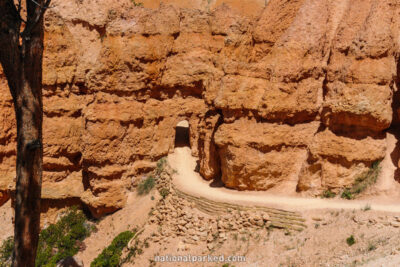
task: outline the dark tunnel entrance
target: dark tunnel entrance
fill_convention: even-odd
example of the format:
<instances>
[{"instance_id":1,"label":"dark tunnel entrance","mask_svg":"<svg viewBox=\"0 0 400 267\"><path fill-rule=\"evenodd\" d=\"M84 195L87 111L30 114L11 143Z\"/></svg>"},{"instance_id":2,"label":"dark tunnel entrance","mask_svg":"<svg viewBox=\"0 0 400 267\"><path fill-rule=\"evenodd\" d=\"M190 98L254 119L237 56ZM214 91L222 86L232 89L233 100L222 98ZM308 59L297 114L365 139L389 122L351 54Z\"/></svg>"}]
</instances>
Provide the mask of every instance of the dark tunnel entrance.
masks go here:
<instances>
[{"instance_id":1,"label":"dark tunnel entrance","mask_svg":"<svg viewBox=\"0 0 400 267\"><path fill-rule=\"evenodd\" d=\"M179 122L176 127L175 143L175 147L190 147L190 141L189 128L189 124L187 120L182 120L184 121Z\"/></svg>"}]
</instances>

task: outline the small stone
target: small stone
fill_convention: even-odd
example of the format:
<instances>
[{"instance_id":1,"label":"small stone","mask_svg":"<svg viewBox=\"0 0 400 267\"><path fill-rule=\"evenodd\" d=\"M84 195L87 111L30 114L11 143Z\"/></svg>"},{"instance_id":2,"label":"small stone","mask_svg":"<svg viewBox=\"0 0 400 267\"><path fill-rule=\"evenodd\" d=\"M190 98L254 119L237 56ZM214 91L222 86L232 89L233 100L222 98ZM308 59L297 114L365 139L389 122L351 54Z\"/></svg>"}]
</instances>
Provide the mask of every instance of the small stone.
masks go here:
<instances>
[{"instance_id":1,"label":"small stone","mask_svg":"<svg viewBox=\"0 0 400 267\"><path fill-rule=\"evenodd\" d=\"M251 223L246 221L246 222L243 223L243 226L246 227L250 227L251 225Z\"/></svg>"},{"instance_id":2,"label":"small stone","mask_svg":"<svg viewBox=\"0 0 400 267\"><path fill-rule=\"evenodd\" d=\"M178 225L185 226L187 223L187 221L182 219L178 221Z\"/></svg>"},{"instance_id":3,"label":"small stone","mask_svg":"<svg viewBox=\"0 0 400 267\"><path fill-rule=\"evenodd\" d=\"M400 227L400 223L394 222L392 222L391 225L392 226L396 228L399 228Z\"/></svg>"},{"instance_id":4,"label":"small stone","mask_svg":"<svg viewBox=\"0 0 400 267\"><path fill-rule=\"evenodd\" d=\"M264 224L263 220L258 220L256 223L256 225L261 227L261 226L265 225Z\"/></svg>"},{"instance_id":5,"label":"small stone","mask_svg":"<svg viewBox=\"0 0 400 267\"><path fill-rule=\"evenodd\" d=\"M187 228L181 225L179 225L177 226L180 231L185 232L186 232L187 229L185 229Z\"/></svg>"},{"instance_id":6,"label":"small stone","mask_svg":"<svg viewBox=\"0 0 400 267\"><path fill-rule=\"evenodd\" d=\"M230 224L230 229L236 231L234 230L238 230L238 228L237 224L233 223Z\"/></svg>"}]
</instances>

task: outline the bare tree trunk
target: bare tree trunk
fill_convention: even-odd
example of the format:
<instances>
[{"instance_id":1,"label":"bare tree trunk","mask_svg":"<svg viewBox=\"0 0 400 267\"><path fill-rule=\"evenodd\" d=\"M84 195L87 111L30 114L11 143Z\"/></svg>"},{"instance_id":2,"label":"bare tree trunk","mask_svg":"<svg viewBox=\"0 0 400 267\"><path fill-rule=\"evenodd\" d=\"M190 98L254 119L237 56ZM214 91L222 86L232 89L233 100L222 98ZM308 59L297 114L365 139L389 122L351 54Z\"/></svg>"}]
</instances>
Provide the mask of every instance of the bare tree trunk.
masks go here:
<instances>
[{"instance_id":1,"label":"bare tree trunk","mask_svg":"<svg viewBox=\"0 0 400 267\"><path fill-rule=\"evenodd\" d=\"M42 172L42 117L41 106L42 104L41 95L34 91L33 87L29 82L23 81L21 93L18 96L15 110L17 122L17 162L16 167L17 177L15 207L15 224L14 235L15 241L13 266L34 266L40 228L40 206L41 194Z\"/></svg>"},{"instance_id":2,"label":"bare tree trunk","mask_svg":"<svg viewBox=\"0 0 400 267\"><path fill-rule=\"evenodd\" d=\"M15 111L17 123L17 160L16 169L17 175L15 217L15 229L14 267L23 266L34 266L34 262L36 253L40 228L40 208L41 194L42 172L42 159L43 155L42 144L42 70L43 34L39 34L22 44L22 53L24 56L22 64L20 87L15 103Z\"/></svg>"},{"instance_id":3,"label":"bare tree trunk","mask_svg":"<svg viewBox=\"0 0 400 267\"><path fill-rule=\"evenodd\" d=\"M42 122L43 118L42 95L42 67L43 45L43 13L51 1L39 0L35 1L27 0L26 5L27 12L24 32L21 33L21 0L17 6L10 0L0 0L0 60L13 98L17 124L17 155L16 172L17 178L15 198L15 218L13 267L34 267L40 229L40 211L43 151L42 144Z\"/></svg>"}]
</instances>

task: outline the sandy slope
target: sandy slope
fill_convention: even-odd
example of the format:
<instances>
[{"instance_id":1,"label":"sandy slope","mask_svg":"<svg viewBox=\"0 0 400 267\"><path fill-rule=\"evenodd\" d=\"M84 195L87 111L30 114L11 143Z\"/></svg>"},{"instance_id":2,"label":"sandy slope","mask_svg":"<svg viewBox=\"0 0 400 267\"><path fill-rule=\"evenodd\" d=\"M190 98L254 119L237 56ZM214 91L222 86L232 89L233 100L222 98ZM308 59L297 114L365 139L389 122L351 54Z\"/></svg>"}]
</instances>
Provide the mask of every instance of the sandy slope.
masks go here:
<instances>
[{"instance_id":1,"label":"sandy slope","mask_svg":"<svg viewBox=\"0 0 400 267\"><path fill-rule=\"evenodd\" d=\"M0 245L2 244L5 239L14 234L14 227L12 221L13 214L13 210L11 207L11 201L9 201L0 207Z\"/></svg>"},{"instance_id":2,"label":"sandy slope","mask_svg":"<svg viewBox=\"0 0 400 267\"><path fill-rule=\"evenodd\" d=\"M86 248L84 251L78 253L78 258L82 259L84 266L90 266L90 263L101 253L103 249L110 245L113 239L120 233L127 230L132 230L136 227L140 229L147 220L147 217L150 210L155 204L159 196L153 193L145 196L138 196L135 191L129 194L126 207L116 212L105 217L97 224L98 232L94 233L84 241ZM151 199L153 195L154 199Z\"/></svg>"},{"instance_id":3,"label":"sandy slope","mask_svg":"<svg viewBox=\"0 0 400 267\"><path fill-rule=\"evenodd\" d=\"M196 166L196 158L191 156L191 152L189 147L181 147L175 149L174 153L169 155L168 159L169 163L177 172L173 181L177 188L191 195L200 196L217 201L248 205L255 205L298 210L321 209L359 209L369 204L373 210L395 212L400 212L400 201L397 197L394 199L389 198L387 194L376 196L369 196L368 200L355 200L351 201L338 199L325 199L297 197L287 197L264 192L235 191L222 187L212 187L210 182L205 181L198 173L194 171ZM386 179L378 184L383 190L389 190L393 183ZM388 175L389 171L385 171L382 175Z\"/></svg>"}]
</instances>

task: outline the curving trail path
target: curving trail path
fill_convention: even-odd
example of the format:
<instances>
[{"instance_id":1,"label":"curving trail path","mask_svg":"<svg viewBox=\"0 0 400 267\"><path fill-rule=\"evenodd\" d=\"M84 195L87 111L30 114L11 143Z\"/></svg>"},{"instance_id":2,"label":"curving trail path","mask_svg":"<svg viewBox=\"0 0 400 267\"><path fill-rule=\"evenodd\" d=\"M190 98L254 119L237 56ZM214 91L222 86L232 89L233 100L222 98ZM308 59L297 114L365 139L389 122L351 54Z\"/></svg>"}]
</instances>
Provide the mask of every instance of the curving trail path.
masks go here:
<instances>
[{"instance_id":1,"label":"curving trail path","mask_svg":"<svg viewBox=\"0 0 400 267\"><path fill-rule=\"evenodd\" d=\"M290 197L275 195L270 193L262 192L239 191L233 190L223 187L213 187L210 182L204 180L197 171L195 173L196 161L197 159L191 156L191 151L189 147L177 147L174 152L168 156L168 161L171 167L178 172L173 177L173 183L177 189L187 194L212 200L213 201L252 206L263 206L273 208L277 208L295 211L322 209L359 209L364 207L369 204L373 210L400 213L400 202L390 199L377 199L373 198L368 200L352 200L352 201L337 199L326 199L298 197Z\"/></svg>"}]
</instances>

